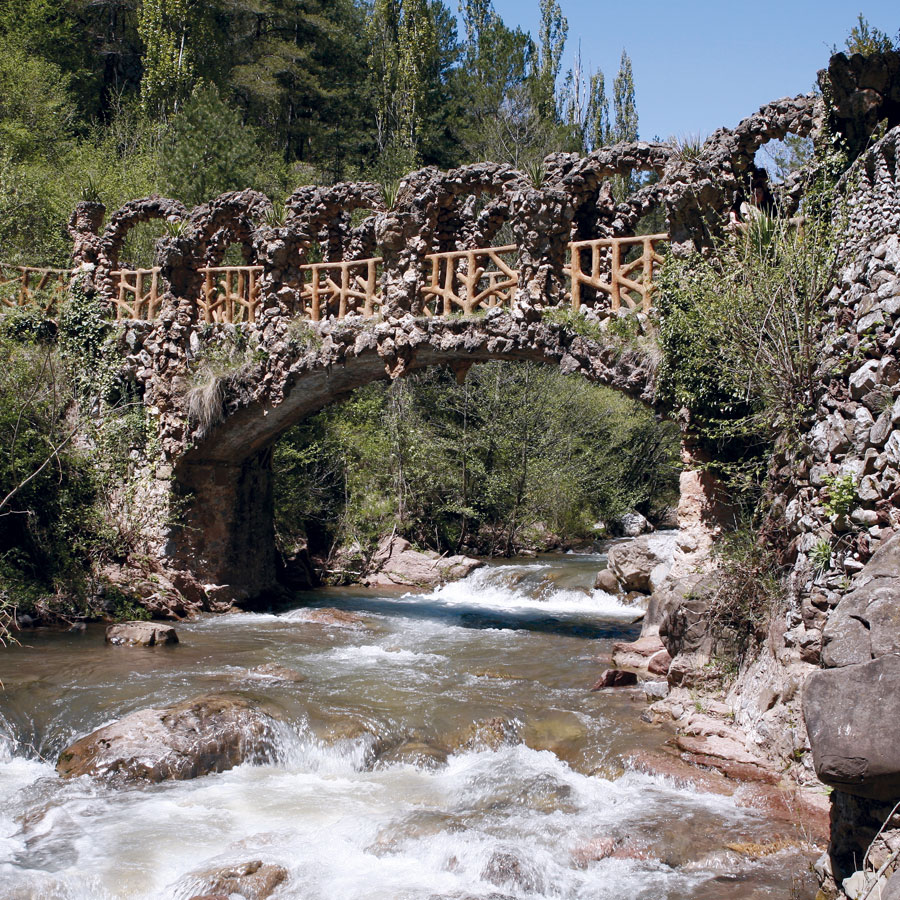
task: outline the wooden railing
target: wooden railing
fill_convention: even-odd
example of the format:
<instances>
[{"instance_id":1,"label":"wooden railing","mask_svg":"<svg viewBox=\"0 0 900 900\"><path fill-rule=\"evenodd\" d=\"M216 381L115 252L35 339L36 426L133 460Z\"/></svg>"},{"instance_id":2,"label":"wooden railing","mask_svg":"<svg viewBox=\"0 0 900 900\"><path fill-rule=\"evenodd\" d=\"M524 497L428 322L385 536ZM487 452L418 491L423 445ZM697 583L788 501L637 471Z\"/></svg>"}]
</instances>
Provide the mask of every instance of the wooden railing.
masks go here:
<instances>
[{"instance_id":1,"label":"wooden railing","mask_svg":"<svg viewBox=\"0 0 900 900\"><path fill-rule=\"evenodd\" d=\"M342 320L350 313L372 318L380 304L380 290L378 269L382 262L382 258L369 258L364 260L327 263L314 263L301 266L300 313L314 321L331 316Z\"/></svg>"},{"instance_id":2,"label":"wooden railing","mask_svg":"<svg viewBox=\"0 0 900 900\"><path fill-rule=\"evenodd\" d=\"M662 258L656 251L656 244L669 239L666 233L628 238L588 240L570 243L570 262L568 273L571 280L571 303L576 312L583 305L595 305L597 295L608 295L611 309L616 312L624 305L630 309L641 308L645 313L650 311L652 295L656 287L653 277L655 264L662 262ZM630 261L625 261L632 249L640 249L640 255ZM593 289L594 298L589 301L584 292L585 287ZM590 258L587 272L583 268L584 257Z\"/></svg>"},{"instance_id":3,"label":"wooden railing","mask_svg":"<svg viewBox=\"0 0 900 900\"><path fill-rule=\"evenodd\" d=\"M16 266L0 263L0 306L10 308L34 305L36 292L46 291L45 299L41 304L42 312L51 313L65 294L66 287L71 277L71 271L62 269Z\"/></svg>"},{"instance_id":4,"label":"wooden railing","mask_svg":"<svg viewBox=\"0 0 900 900\"><path fill-rule=\"evenodd\" d=\"M583 306L649 311L657 285L653 276L662 259L656 247L669 238L664 233L644 236L578 241L569 244L569 264L564 271L571 283L570 300L576 312ZM469 316L482 309L510 305L518 285L518 272L514 267L515 245L427 254L428 274L421 291L424 316L443 316L458 312ZM297 301L294 312L315 321L357 315L368 319L378 313L382 304L380 271L383 261L380 257L360 260L301 265L299 285L294 285ZM201 321L238 324L254 322L260 301L260 280L264 266L209 266L197 270L203 279L197 303ZM116 319L154 319L160 310L163 286L159 267L144 269L119 269L113 272L116 295L112 302ZM45 311L49 312L63 295L72 273L68 270L0 265L0 308L32 304L36 292L51 288Z\"/></svg>"},{"instance_id":5,"label":"wooden railing","mask_svg":"<svg viewBox=\"0 0 900 900\"><path fill-rule=\"evenodd\" d=\"M114 302L116 320L129 319L141 319L152 320L158 312L161 304L159 266L149 269L120 269L110 273L117 279L118 293Z\"/></svg>"},{"instance_id":6,"label":"wooden railing","mask_svg":"<svg viewBox=\"0 0 900 900\"><path fill-rule=\"evenodd\" d=\"M426 256L431 265L430 280L422 289L425 315L448 315L460 309L465 315L471 315L478 309L510 304L518 283L518 272L507 263L503 256L515 255L517 249L515 244L501 247L437 253Z\"/></svg>"},{"instance_id":7,"label":"wooden railing","mask_svg":"<svg viewBox=\"0 0 900 900\"><path fill-rule=\"evenodd\" d=\"M205 267L198 270L204 277L199 305L203 321L235 324L254 321L259 300L259 276L263 271L263 266L220 266L216 267Z\"/></svg>"}]
</instances>

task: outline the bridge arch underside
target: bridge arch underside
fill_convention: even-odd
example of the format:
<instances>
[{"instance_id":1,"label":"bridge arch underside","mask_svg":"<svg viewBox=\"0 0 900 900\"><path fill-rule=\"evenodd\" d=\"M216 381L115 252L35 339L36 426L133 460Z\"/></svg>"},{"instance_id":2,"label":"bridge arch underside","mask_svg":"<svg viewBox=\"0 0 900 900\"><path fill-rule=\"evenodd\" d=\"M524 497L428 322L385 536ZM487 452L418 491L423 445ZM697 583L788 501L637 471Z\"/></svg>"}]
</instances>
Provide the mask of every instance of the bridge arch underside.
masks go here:
<instances>
[{"instance_id":1,"label":"bridge arch underside","mask_svg":"<svg viewBox=\"0 0 900 900\"><path fill-rule=\"evenodd\" d=\"M201 439L194 435L188 449L173 466L175 492L182 497L179 526L172 531L166 550L169 567L184 574L188 583L204 586L205 604L214 610L222 604L251 601L277 587L278 560L275 546L272 447L287 429L365 385L398 374L392 355L385 356L385 343L361 349L345 329L343 347L348 351L333 358L334 349L311 351L291 364L286 359L283 381L273 389L273 378L264 383L265 373L258 370L248 374L246 386L234 385L225 399L226 417ZM437 366L448 366L462 379L472 364L500 360L557 365L564 374L577 375L620 391L652 407L654 403L653 360L647 353L619 346L603 345L552 327L539 326L541 336L524 345L475 326L451 331L447 323L435 320L430 337L405 358L402 375ZM361 327L354 334L372 334ZM272 359L264 365L272 370Z\"/></svg>"}]
</instances>

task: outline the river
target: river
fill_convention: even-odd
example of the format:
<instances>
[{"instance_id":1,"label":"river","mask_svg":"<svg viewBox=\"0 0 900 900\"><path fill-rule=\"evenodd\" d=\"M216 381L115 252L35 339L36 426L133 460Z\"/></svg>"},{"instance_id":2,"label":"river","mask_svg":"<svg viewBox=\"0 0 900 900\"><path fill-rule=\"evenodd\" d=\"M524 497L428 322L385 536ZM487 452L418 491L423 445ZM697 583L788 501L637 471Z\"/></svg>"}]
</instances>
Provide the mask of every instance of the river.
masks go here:
<instances>
[{"instance_id":1,"label":"river","mask_svg":"<svg viewBox=\"0 0 900 900\"><path fill-rule=\"evenodd\" d=\"M211 616L178 626L178 646L146 649L105 646L102 625L77 633L34 631L0 655L0 898L174 898L184 900L199 892L190 872L257 859L286 867L290 877L272 896L308 900L403 900L415 898L549 898L579 900L751 900L814 897L808 854L794 847L756 860L726 848L727 843L772 843L786 827L728 797L637 770L629 759L660 747L669 734L640 718L646 706L638 689L589 692L613 641L636 637L635 610L590 587L604 554L571 554L486 566L463 580L425 594L333 588L299 596L297 607L268 613ZM73 739L134 710L219 691L236 691L277 705L286 722L271 760L196 779L134 789L114 789L86 778L63 781L54 772L56 755ZM333 607L359 614L339 626L310 621L309 607ZM261 663L290 667L305 678L296 684L254 673Z\"/></svg>"}]
</instances>

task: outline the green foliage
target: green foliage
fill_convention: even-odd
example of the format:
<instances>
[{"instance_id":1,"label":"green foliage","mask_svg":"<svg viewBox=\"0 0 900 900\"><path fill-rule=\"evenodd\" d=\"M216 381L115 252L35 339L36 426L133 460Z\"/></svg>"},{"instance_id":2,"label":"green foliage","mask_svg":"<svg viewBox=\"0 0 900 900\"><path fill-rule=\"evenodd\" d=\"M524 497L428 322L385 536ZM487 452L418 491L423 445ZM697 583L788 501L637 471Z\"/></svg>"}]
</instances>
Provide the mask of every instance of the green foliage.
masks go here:
<instances>
[{"instance_id":1,"label":"green foliage","mask_svg":"<svg viewBox=\"0 0 900 900\"><path fill-rule=\"evenodd\" d=\"M612 392L537 366L496 363L472 367L462 386L444 369L358 390L346 403L326 409L293 430L276 446L276 529L283 546L290 548L305 535L313 552L327 555L333 544L370 548L379 537L395 528L419 545L443 552L465 548L482 553L507 554L534 541L540 547L552 534L567 539L589 537L598 518L611 518L635 506L649 512L652 503L671 500L678 475L676 429L660 424L646 411Z\"/></svg>"},{"instance_id":2,"label":"green foliage","mask_svg":"<svg viewBox=\"0 0 900 900\"><path fill-rule=\"evenodd\" d=\"M809 559L816 573L820 574L829 568L831 562L832 550L830 542L823 538L818 540L809 553Z\"/></svg>"},{"instance_id":3,"label":"green foliage","mask_svg":"<svg viewBox=\"0 0 900 900\"><path fill-rule=\"evenodd\" d=\"M870 25L861 11L858 16L856 25L852 27L845 41L845 47L848 54L858 53L865 55L888 52L894 48L893 42L888 35L876 27Z\"/></svg>"},{"instance_id":4,"label":"green foliage","mask_svg":"<svg viewBox=\"0 0 900 900\"><path fill-rule=\"evenodd\" d=\"M824 296L833 284L836 242L833 226L812 217L801 230L780 221L762 218L744 235L720 246L715 257L667 258L660 273L659 332L663 355L659 370L660 393L673 407L688 410L692 428L713 448L718 459L734 464L733 479L752 492L759 487L774 440L792 441L813 410L818 367L816 337Z\"/></svg>"},{"instance_id":5,"label":"green foliage","mask_svg":"<svg viewBox=\"0 0 900 900\"><path fill-rule=\"evenodd\" d=\"M718 545L719 560L708 616L710 631L716 641L715 654L726 664L725 668L733 671L746 659L754 654L765 639L772 618L784 604L785 592L782 576L769 549L761 545L755 532L745 527L740 527Z\"/></svg>"},{"instance_id":6,"label":"green foliage","mask_svg":"<svg viewBox=\"0 0 900 900\"><path fill-rule=\"evenodd\" d=\"M193 93L173 121L160 153L160 175L165 191L190 206L205 202L226 191L247 188L254 188L271 193L283 193L286 184L280 172L280 161L264 151L265 143L255 129L242 123L238 112L223 102L215 86L201 85Z\"/></svg>"},{"instance_id":7,"label":"green foliage","mask_svg":"<svg viewBox=\"0 0 900 900\"><path fill-rule=\"evenodd\" d=\"M199 26L199 14L206 5L196 0L142 0L139 8L138 29L144 48L141 94L142 103L149 114L164 120L191 91L196 74L195 34Z\"/></svg>"},{"instance_id":8,"label":"green foliage","mask_svg":"<svg viewBox=\"0 0 900 900\"><path fill-rule=\"evenodd\" d=\"M847 515L855 505L857 500L857 486L854 477L850 474L841 476L826 476L823 480L828 489L828 497L824 505L829 515L841 517Z\"/></svg>"},{"instance_id":9,"label":"green foliage","mask_svg":"<svg viewBox=\"0 0 900 900\"><path fill-rule=\"evenodd\" d=\"M56 593L63 585L83 593L89 545L92 539L94 479L84 456L72 448L73 426L67 418L70 390L54 344L33 338L27 329L4 327L0 336L0 590L20 608L26 610L44 595Z\"/></svg>"}]
</instances>

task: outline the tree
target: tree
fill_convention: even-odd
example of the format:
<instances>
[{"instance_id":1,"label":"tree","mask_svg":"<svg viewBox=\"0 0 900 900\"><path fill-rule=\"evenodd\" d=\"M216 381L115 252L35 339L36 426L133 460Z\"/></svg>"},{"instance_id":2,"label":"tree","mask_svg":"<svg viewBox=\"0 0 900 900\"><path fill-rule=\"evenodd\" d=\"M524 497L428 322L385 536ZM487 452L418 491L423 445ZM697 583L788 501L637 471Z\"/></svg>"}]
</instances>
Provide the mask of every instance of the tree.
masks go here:
<instances>
[{"instance_id":1,"label":"tree","mask_svg":"<svg viewBox=\"0 0 900 900\"><path fill-rule=\"evenodd\" d=\"M370 50L368 59L375 100L375 121L379 151L389 159L388 167L397 175L414 167L419 158L419 147L428 94L429 75L433 74L438 53L438 44L433 11L426 0L375 0L367 26Z\"/></svg>"},{"instance_id":2,"label":"tree","mask_svg":"<svg viewBox=\"0 0 900 900\"><path fill-rule=\"evenodd\" d=\"M893 49L893 43L888 35L876 27L871 26L860 11L858 15L857 23L851 30L845 42L845 46L848 54L859 53L865 55L887 52Z\"/></svg>"},{"instance_id":3,"label":"tree","mask_svg":"<svg viewBox=\"0 0 900 900\"><path fill-rule=\"evenodd\" d=\"M271 161L263 149L264 143L255 130L243 124L240 115L220 98L218 91L213 85L200 85L172 121L168 138L163 147L160 160L161 180L165 190L189 206L204 202L225 191L251 187L271 190Z\"/></svg>"},{"instance_id":4,"label":"tree","mask_svg":"<svg viewBox=\"0 0 900 900\"><path fill-rule=\"evenodd\" d=\"M563 123L570 130L579 152L588 152L610 142L609 108L605 88L605 76L600 68L586 79L583 74L580 44L572 67L567 74L562 91L559 105L563 112Z\"/></svg>"},{"instance_id":5,"label":"tree","mask_svg":"<svg viewBox=\"0 0 900 900\"><path fill-rule=\"evenodd\" d=\"M616 142L627 141L634 141L638 139L638 117L635 98L635 92L631 60L624 49L621 58L619 71L614 81L614 103L615 121L613 129L613 137Z\"/></svg>"},{"instance_id":6,"label":"tree","mask_svg":"<svg viewBox=\"0 0 900 900\"><path fill-rule=\"evenodd\" d=\"M556 84L568 31L568 20L563 16L557 0L540 0L539 50L534 80L537 110L545 121L556 123L557 119L556 96Z\"/></svg>"},{"instance_id":7,"label":"tree","mask_svg":"<svg viewBox=\"0 0 900 900\"><path fill-rule=\"evenodd\" d=\"M189 95L197 76L197 48L202 21L200 0L142 0L138 22L138 31L144 46L141 97L145 110L163 121L173 112L177 112L182 101Z\"/></svg>"}]
</instances>

